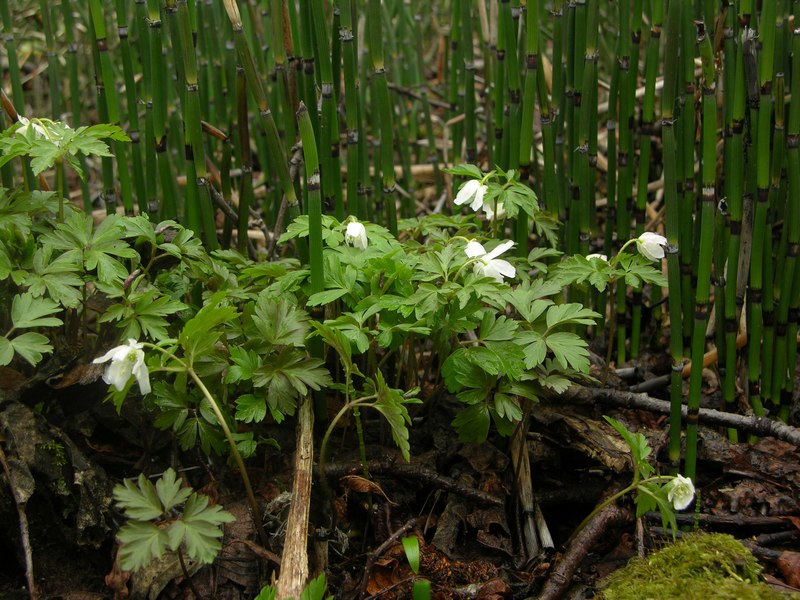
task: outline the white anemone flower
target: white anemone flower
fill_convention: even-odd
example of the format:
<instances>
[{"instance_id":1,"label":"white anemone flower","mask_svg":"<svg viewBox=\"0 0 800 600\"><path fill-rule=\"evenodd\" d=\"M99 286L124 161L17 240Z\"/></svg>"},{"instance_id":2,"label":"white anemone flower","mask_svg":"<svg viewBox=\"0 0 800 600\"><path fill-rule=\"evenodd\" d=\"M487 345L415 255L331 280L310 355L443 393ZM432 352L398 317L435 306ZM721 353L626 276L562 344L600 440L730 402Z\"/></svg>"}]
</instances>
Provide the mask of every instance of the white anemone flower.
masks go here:
<instances>
[{"instance_id":1,"label":"white anemone flower","mask_svg":"<svg viewBox=\"0 0 800 600\"><path fill-rule=\"evenodd\" d=\"M357 221L351 221L347 226L345 234L345 241L352 246L365 251L368 245L368 240L366 230L363 224Z\"/></svg>"},{"instance_id":2,"label":"white anemone flower","mask_svg":"<svg viewBox=\"0 0 800 600\"><path fill-rule=\"evenodd\" d=\"M664 236L651 232L643 232L636 240L637 247L640 253L648 259L652 261L658 261L665 257L665 248L668 244L667 240Z\"/></svg>"},{"instance_id":3,"label":"white anemone flower","mask_svg":"<svg viewBox=\"0 0 800 600\"><path fill-rule=\"evenodd\" d=\"M599 253L594 253L586 256L586 259L590 261L593 259L599 259L605 262L608 262L608 258L607 255Z\"/></svg>"},{"instance_id":4,"label":"white anemone flower","mask_svg":"<svg viewBox=\"0 0 800 600\"><path fill-rule=\"evenodd\" d=\"M36 120L32 121L24 116L18 115L18 120L22 126L16 131L22 135L26 135L29 129L33 127L34 133L36 138L40 138L47 137L47 133L44 127L39 123Z\"/></svg>"},{"instance_id":5,"label":"white anemone flower","mask_svg":"<svg viewBox=\"0 0 800 600\"><path fill-rule=\"evenodd\" d=\"M688 507L691 503L695 495L695 489L691 479L678 474L669 484L670 488L668 492L668 499L673 505L676 510L682 510Z\"/></svg>"},{"instance_id":6,"label":"white anemone flower","mask_svg":"<svg viewBox=\"0 0 800 600\"><path fill-rule=\"evenodd\" d=\"M149 380L149 371L144 361L145 355L142 349L143 344L131 338L126 344L115 347L101 357L94 359L95 364L104 363L110 360L111 362L106 368L103 379L107 384L112 385L120 392L124 389L132 375L136 377L142 395L147 394L152 390Z\"/></svg>"},{"instance_id":7,"label":"white anemone flower","mask_svg":"<svg viewBox=\"0 0 800 600\"><path fill-rule=\"evenodd\" d=\"M465 252L468 257L478 259L474 265L474 272L479 276L492 278L499 283L503 283L504 278L510 278L515 276L516 272L513 266L507 260L496 258L513 246L514 242L510 240L501 243L491 251L487 253L483 245L472 239L467 245Z\"/></svg>"},{"instance_id":8,"label":"white anemone flower","mask_svg":"<svg viewBox=\"0 0 800 600\"><path fill-rule=\"evenodd\" d=\"M473 179L466 182L459 191L454 201L455 205L462 205L470 202L471 210L476 211L483 207L483 198L487 190L487 186L481 183L480 180Z\"/></svg>"}]
</instances>

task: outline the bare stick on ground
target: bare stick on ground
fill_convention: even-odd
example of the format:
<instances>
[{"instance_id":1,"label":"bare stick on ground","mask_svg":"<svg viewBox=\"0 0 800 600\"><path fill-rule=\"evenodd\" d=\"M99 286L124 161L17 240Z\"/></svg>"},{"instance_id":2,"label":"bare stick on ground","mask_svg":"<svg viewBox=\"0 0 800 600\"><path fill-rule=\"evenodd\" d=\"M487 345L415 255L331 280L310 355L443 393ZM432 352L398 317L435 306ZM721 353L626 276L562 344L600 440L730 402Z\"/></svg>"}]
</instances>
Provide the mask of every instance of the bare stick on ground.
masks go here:
<instances>
[{"instance_id":1,"label":"bare stick on ground","mask_svg":"<svg viewBox=\"0 0 800 600\"><path fill-rule=\"evenodd\" d=\"M30 542L28 522L25 510L25 505L28 499L20 497L14 482L2 445L0 445L0 463L6 476L14 498L19 518L20 528L20 533L26 567L25 571L27 583L31 600L36 600L38 597L35 584L33 567L32 548Z\"/></svg>"},{"instance_id":2,"label":"bare stick on ground","mask_svg":"<svg viewBox=\"0 0 800 600\"><path fill-rule=\"evenodd\" d=\"M288 517L287 529L282 557L280 574L276 587L278 599L289 598L300 598L307 581L309 570L307 549L314 452L313 437L314 416L311 398L304 398L299 404L297 422L297 439L291 504Z\"/></svg>"}]
</instances>

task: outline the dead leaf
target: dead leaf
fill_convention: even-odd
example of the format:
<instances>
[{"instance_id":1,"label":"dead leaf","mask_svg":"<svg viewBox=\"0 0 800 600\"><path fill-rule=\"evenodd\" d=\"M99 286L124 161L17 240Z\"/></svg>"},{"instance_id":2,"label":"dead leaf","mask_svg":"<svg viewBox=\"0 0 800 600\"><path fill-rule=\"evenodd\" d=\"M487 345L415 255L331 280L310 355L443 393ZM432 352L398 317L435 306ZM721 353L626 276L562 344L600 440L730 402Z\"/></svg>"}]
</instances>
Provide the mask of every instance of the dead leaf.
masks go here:
<instances>
[{"instance_id":1,"label":"dead leaf","mask_svg":"<svg viewBox=\"0 0 800 600\"><path fill-rule=\"evenodd\" d=\"M796 552L786 551L782 553L778 559L778 566L789 585L796 588L800 587L800 553Z\"/></svg>"},{"instance_id":2,"label":"dead leaf","mask_svg":"<svg viewBox=\"0 0 800 600\"><path fill-rule=\"evenodd\" d=\"M376 493L380 495L391 505L396 506L396 503L392 502L382 489L378 484L363 477L355 475L349 475L341 478L347 488L358 493Z\"/></svg>"}]
</instances>

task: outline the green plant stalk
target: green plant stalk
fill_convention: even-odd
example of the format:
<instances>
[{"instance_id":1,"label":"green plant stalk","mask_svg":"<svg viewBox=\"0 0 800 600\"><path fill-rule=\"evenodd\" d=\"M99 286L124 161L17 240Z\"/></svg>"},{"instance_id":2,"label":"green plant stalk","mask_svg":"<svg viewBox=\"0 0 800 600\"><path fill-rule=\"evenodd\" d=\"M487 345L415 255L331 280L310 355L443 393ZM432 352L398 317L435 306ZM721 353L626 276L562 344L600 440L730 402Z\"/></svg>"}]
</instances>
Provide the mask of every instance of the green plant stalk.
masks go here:
<instances>
[{"instance_id":1,"label":"green plant stalk","mask_svg":"<svg viewBox=\"0 0 800 600\"><path fill-rule=\"evenodd\" d=\"M17 54L17 46L14 34L15 30L9 2L0 2L0 15L3 25L3 36L7 59L9 78L11 82L12 92L11 100L17 112L25 112L25 100L22 85L21 74ZM37 182L29 166L29 160L21 158L22 169L26 190L32 190L37 189ZM8 178L8 172L4 167L3 172L4 180ZM3 99L8 99L3 90ZM13 183L7 187L14 187Z\"/></svg>"},{"instance_id":2,"label":"green plant stalk","mask_svg":"<svg viewBox=\"0 0 800 600\"><path fill-rule=\"evenodd\" d=\"M71 121L74 128L78 127L81 122L82 107L81 98L81 88L79 81L78 61L77 57L78 45L75 41L75 22L72 3L68 0L61 1L64 30L64 42L66 46L65 59L69 84L69 110L71 114ZM88 178L80 178L80 183L82 194L84 211L91 214L92 206ZM78 153L77 159L84 173L86 173L86 159L83 153Z\"/></svg>"},{"instance_id":3,"label":"green plant stalk","mask_svg":"<svg viewBox=\"0 0 800 600\"><path fill-rule=\"evenodd\" d=\"M495 78L493 87L494 107L493 120L495 124L493 156L496 164L506 164L502 159L504 147L507 148L506 132L504 128L504 116L505 98L507 86L506 71L506 51L505 21L502 17L497 19L497 39L495 49L495 61L493 72ZM504 0L500 0L499 7L499 12L503 11Z\"/></svg>"},{"instance_id":4,"label":"green plant stalk","mask_svg":"<svg viewBox=\"0 0 800 600\"><path fill-rule=\"evenodd\" d=\"M98 117L103 122L107 123L111 122L105 84L104 85L101 69L100 54L97 41L97 37L94 30L94 19L90 16L88 23L91 37L96 42L92 44L92 54L95 72ZM117 196L114 178L113 157L101 157L101 164L103 191L107 214L115 214L117 206Z\"/></svg>"},{"instance_id":5,"label":"green plant stalk","mask_svg":"<svg viewBox=\"0 0 800 600\"><path fill-rule=\"evenodd\" d=\"M692 292L696 287L699 253L701 218L693 219L696 203L698 217L702 211L702 195L696 194L695 167L695 134L698 109L695 97L695 70L696 34L692 11L686 10L682 12L681 27L681 55L682 91L679 96L680 114L678 125L680 151L679 156L679 171L681 194L681 220L682 226L679 241L682 278L682 304L684 347L690 348L693 329L694 298Z\"/></svg>"},{"instance_id":6,"label":"green plant stalk","mask_svg":"<svg viewBox=\"0 0 800 600\"><path fill-rule=\"evenodd\" d=\"M657 133L655 126L655 87L659 62L659 50L664 12L664 0L653 0L651 7L651 26L645 60L645 92L642 108L642 120L636 208L634 215L636 223L634 232L637 236L643 234L647 205L649 176L652 148ZM634 291L631 330L631 358L637 358L639 354L642 312L640 291ZM665 73L662 110L664 120L673 118L673 107L665 108L667 93L674 99L677 83L677 65L675 65L676 72L674 77L668 79ZM665 69L671 59L677 60L679 40L676 34L676 42L672 48L676 57L671 57L668 49L665 55ZM677 189L677 172L675 180L671 181L666 178L666 156L664 161L665 181L665 191L672 186ZM676 229L670 243L679 248L679 233ZM676 201L674 206L668 210L680 210L680 202ZM678 147L676 143L674 150L677 159ZM670 286L670 297L676 290ZM672 90L667 90L667 86L672 86ZM670 338L675 334L672 329ZM671 136L675 137L674 128Z\"/></svg>"},{"instance_id":7,"label":"green plant stalk","mask_svg":"<svg viewBox=\"0 0 800 600\"><path fill-rule=\"evenodd\" d=\"M344 209L341 188L341 170L339 164L339 135L334 93L333 70L323 0L311 0L310 5L310 15L314 30L314 60L319 66L321 98L321 121L319 154L321 158L322 185L323 201L326 206L333 207L335 217L341 222L344 218Z\"/></svg>"},{"instance_id":8,"label":"green plant stalk","mask_svg":"<svg viewBox=\"0 0 800 600\"><path fill-rule=\"evenodd\" d=\"M256 70L255 63L244 36L244 31L236 0L224 0L225 8L232 25L237 53L245 72L248 87L256 103L262 123L266 132L267 143L273 168L277 171L283 193L288 215L290 219L296 218L300 212L299 204L289 170L284 147L280 139L275 121L269 108L261 79ZM305 253L301 245L301 256ZM276 229L281 225L277 222Z\"/></svg>"},{"instance_id":9,"label":"green plant stalk","mask_svg":"<svg viewBox=\"0 0 800 600\"><path fill-rule=\"evenodd\" d=\"M243 68L237 68L237 75L236 86L238 141L242 175L240 180L237 234L237 248L244 255L247 251L249 212L254 200L253 179L253 164L250 140L250 131L247 107L247 95L245 75Z\"/></svg>"},{"instance_id":10,"label":"green plant stalk","mask_svg":"<svg viewBox=\"0 0 800 600\"><path fill-rule=\"evenodd\" d=\"M432 165L437 199L442 196L442 177L439 167L439 156L431 112L426 79L424 75L423 58L423 48L421 44L415 44L415 51L417 86L418 91L421 101L428 146L428 162ZM421 0L414 0L414 36L416 40L422 39L422 33L420 24L422 17L419 12ZM490 113L486 110L487 121L491 121ZM487 134L487 142L492 138ZM487 143L487 149L492 145ZM490 64L487 59L486 64Z\"/></svg>"},{"instance_id":11,"label":"green plant stalk","mask_svg":"<svg viewBox=\"0 0 800 600\"><path fill-rule=\"evenodd\" d=\"M565 107L566 103L565 90L565 54L564 50L567 43L565 32L568 24L564 16L564 0L555 0L553 7L552 77L551 98L551 105L553 117L553 123L556 171L559 175L558 185L556 189L556 194L559 218L563 223L566 219L567 203L564 183L565 179L564 144L563 128L566 114Z\"/></svg>"},{"instance_id":12,"label":"green plant stalk","mask_svg":"<svg viewBox=\"0 0 800 600\"><path fill-rule=\"evenodd\" d=\"M724 308L725 316L725 376L723 380L723 397L728 410L733 410L736 400L737 352L736 343L739 327L737 300L738 270L743 212L744 178L743 154L744 150L745 85L744 68L744 52L741 44L735 46L735 67L726 63L725 71L733 71L733 97L730 101L730 129L728 162L725 166L726 181L729 185L727 191L729 215L727 262L725 281ZM729 429L728 434L731 441L736 441L738 436L735 430ZM733 14L728 21L733 22ZM734 51L733 44L730 50Z\"/></svg>"},{"instance_id":13,"label":"green plant stalk","mask_svg":"<svg viewBox=\"0 0 800 600\"><path fill-rule=\"evenodd\" d=\"M182 366L208 402L223 431L238 469L244 485L252 518L262 544L267 544L268 540L266 533L263 528L263 524L259 507L254 495L252 486L244 462L225 418L216 400L192 366L168 351L154 344L145 343L145 345L157 350L167 357L176 361Z\"/></svg>"},{"instance_id":14,"label":"green plant stalk","mask_svg":"<svg viewBox=\"0 0 800 600\"><path fill-rule=\"evenodd\" d=\"M367 23L369 39L369 53L373 69L372 88L377 105L377 113L379 117L380 131L380 170L382 174L382 203L385 210L387 227L392 234L396 235L397 231L396 198L396 190L394 164L393 119L386 72L384 64L381 6L381 0L369 0L368 4Z\"/></svg>"},{"instance_id":15,"label":"green plant stalk","mask_svg":"<svg viewBox=\"0 0 800 600\"><path fill-rule=\"evenodd\" d=\"M131 140L131 163L133 179L133 184L138 204L139 214L146 214L148 210L147 202L148 198L140 140L137 88L129 39L129 34L126 16L126 3L122 0L115 0L120 53L122 58L127 110L128 134ZM126 164L121 168L127 168Z\"/></svg>"},{"instance_id":16,"label":"green plant stalk","mask_svg":"<svg viewBox=\"0 0 800 600\"><path fill-rule=\"evenodd\" d=\"M582 71L582 81L580 90L576 91L576 110L580 105L577 152L575 158L578 173L576 179L579 183L579 251L585 255L589 253L589 242L592 237L591 225L595 208L595 198L596 138L597 106L596 98L597 80L598 39L599 5L597 0L586 0L586 26L585 35L579 35L583 40L585 56ZM592 131L596 132L592 141ZM578 215L570 215L572 219Z\"/></svg>"},{"instance_id":17,"label":"green plant stalk","mask_svg":"<svg viewBox=\"0 0 800 600\"><path fill-rule=\"evenodd\" d=\"M184 77L185 77L184 116L185 144L187 163L191 162L194 170L194 180L187 180L187 190L194 190L196 206L191 206L187 195L187 215L191 212L195 214L207 248L211 250L218 248L214 211L206 166L201 121L198 77L196 55L193 42L194 37L187 0L177 0L177 17L180 40L183 51Z\"/></svg>"},{"instance_id":18,"label":"green plant stalk","mask_svg":"<svg viewBox=\"0 0 800 600\"><path fill-rule=\"evenodd\" d=\"M309 244L310 294L318 293L324 290L323 252L322 229L322 203L320 187L320 168L313 128L307 109L302 102L297 112L297 119L300 137L302 142L305 167L308 202L307 211L309 222Z\"/></svg>"},{"instance_id":19,"label":"green plant stalk","mask_svg":"<svg viewBox=\"0 0 800 600\"><path fill-rule=\"evenodd\" d=\"M61 102L62 98L61 85L62 80L60 63L56 51L49 3L44 0L40 0L40 13L45 38L47 61L49 93L50 97L52 118L58 121L61 117L62 110Z\"/></svg>"},{"instance_id":20,"label":"green plant stalk","mask_svg":"<svg viewBox=\"0 0 800 600\"><path fill-rule=\"evenodd\" d=\"M534 145L533 136L533 125L536 100L539 64L539 13L538 0L528 0L527 6L525 10L526 21L525 30L525 71L522 101L522 110L520 122L520 152L518 162L520 169L520 181L525 182L530 181L531 171L532 150Z\"/></svg>"},{"instance_id":21,"label":"green plant stalk","mask_svg":"<svg viewBox=\"0 0 800 600\"><path fill-rule=\"evenodd\" d=\"M293 106L297 103L292 100L293 94L290 79L290 75L293 50L293 41L291 37L291 29L288 23L288 9L286 5L286 0L270 0L270 11L273 42L273 52L275 63L275 73L278 85L278 96L280 100L281 128L286 140L295 140L297 134L294 118L294 111Z\"/></svg>"},{"instance_id":22,"label":"green plant stalk","mask_svg":"<svg viewBox=\"0 0 800 600\"><path fill-rule=\"evenodd\" d=\"M452 0L450 9L449 56L450 67L448 75L447 99L450 107L449 118L452 122L451 131L452 151L451 160L453 164L461 163L461 148L463 140L463 127L461 122L457 117L463 114L463 75L464 65L463 50L461 42L462 36L461 28L462 24L461 9L461 4L468 0ZM373 29L368 21L368 29ZM372 40L368 43L372 45Z\"/></svg>"},{"instance_id":23,"label":"green plant stalk","mask_svg":"<svg viewBox=\"0 0 800 600\"><path fill-rule=\"evenodd\" d=\"M502 156L507 157L506 168L515 170L519 168L520 146L521 115L522 109L521 74L520 59L517 46L517 25L514 21L513 15L518 13L518 2L514 1L513 7L509 2L501 3L499 17L505 21L502 29L505 39L506 54L505 59L506 74L507 78L508 104L504 111L507 115L507 122L504 127L508 133L507 138L507 148ZM516 250L520 256L527 256L528 240L530 230L526 213L520 211L516 218L515 227Z\"/></svg>"},{"instance_id":24,"label":"green plant stalk","mask_svg":"<svg viewBox=\"0 0 800 600\"><path fill-rule=\"evenodd\" d=\"M775 335L775 312L776 308L774 284L776 271L779 274L784 267L782 258L774 271L773 256L773 222L777 219L783 220L784 212L779 202L784 195L781 183L784 164L784 149L786 141L785 118L785 75L781 72L775 74L774 115L770 182L767 219L765 225L765 246L763 260L764 277L763 282L763 327L762 382L762 398L771 399L774 405L780 404L780 389L776 390L773 396L773 371L777 366L774 353Z\"/></svg>"},{"instance_id":25,"label":"green plant stalk","mask_svg":"<svg viewBox=\"0 0 800 600\"><path fill-rule=\"evenodd\" d=\"M696 444L696 431L701 395L703 360L705 349L705 334L708 319L715 218L716 196L716 134L717 128L716 93L713 51L701 21L697 31L697 42L700 49L703 71L702 102L702 199L700 219L699 251L694 313L694 324L691 340L691 353L692 367L690 377L687 417L687 456L686 471L689 477L693 478L696 470L696 464L690 461L690 443Z\"/></svg>"},{"instance_id":26,"label":"green plant stalk","mask_svg":"<svg viewBox=\"0 0 800 600\"><path fill-rule=\"evenodd\" d=\"M160 3L156 0L147 0L147 29L149 66L144 74L146 95L152 108L152 141L158 175L158 189L154 184L149 192L153 199L159 198L159 219L177 219L178 213L176 200L175 181L172 174L167 145L166 124L167 98L165 61L162 56L163 35Z\"/></svg>"},{"instance_id":27,"label":"green plant stalk","mask_svg":"<svg viewBox=\"0 0 800 600\"><path fill-rule=\"evenodd\" d=\"M463 94L464 98L465 131L465 163L474 164L477 159L477 139L475 83L475 75L476 67L474 59L474 53L471 2L463 0L460 4L461 10L461 23L463 46L464 90Z\"/></svg>"},{"instance_id":28,"label":"green plant stalk","mask_svg":"<svg viewBox=\"0 0 800 600\"><path fill-rule=\"evenodd\" d=\"M576 113L576 87L578 79L577 70L577 56L583 56L582 52L576 55L577 37L583 38L585 28L579 28L576 22L577 2L570 0L567 4L567 10L566 33L564 42L565 46L566 69L564 99L564 107L566 111L563 126L566 131L565 137L567 146L564 162L564 172L565 224L566 247L567 254L574 254L578 252L579 242L579 216L578 209L579 191L575 177L575 153L573 149L577 147L577 120L580 115ZM580 95L577 100L580 103Z\"/></svg>"},{"instance_id":29,"label":"green plant stalk","mask_svg":"<svg viewBox=\"0 0 800 600\"><path fill-rule=\"evenodd\" d=\"M794 278L797 270L797 258L800 241L800 202L787 202L785 231L786 235L785 255L782 267L778 269L780 285L776 287L777 297L775 352L772 379L773 401L779 397L787 384L787 364L789 340L794 338L788 338L788 326L790 305L794 304L792 292L795 286ZM787 136L786 165L789 198L800 198L800 103L790 103ZM800 97L800 30L795 29L792 34L791 85L791 97ZM789 390L793 387L792 382L788 382Z\"/></svg>"},{"instance_id":30,"label":"green plant stalk","mask_svg":"<svg viewBox=\"0 0 800 600\"><path fill-rule=\"evenodd\" d=\"M113 65L108 50L104 12L99 0L90 0L89 5L92 25L90 29L93 37L96 60L100 68L96 71L97 75L98 87L102 84L108 113L108 123L120 125L118 94L116 90ZM114 151L117 162L117 174L120 185L120 193L126 214L133 214L133 204L131 176L128 170L127 146L125 142L114 141Z\"/></svg>"},{"instance_id":31,"label":"green plant stalk","mask_svg":"<svg viewBox=\"0 0 800 600\"><path fill-rule=\"evenodd\" d=\"M671 2L668 7L664 72L664 86L662 98L662 141L664 149L663 165L665 186L664 191L666 210L665 234L668 241L667 264L669 288L670 350L673 363L672 379L681 376L676 368L683 360L681 297L681 280L678 243L680 228L680 209L677 188L677 146L675 138L674 111L678 72L678 50L680 42L681 2ZM674 426L679 423L682 404L682 394L673 395L681 390L673 383L671 390L670 440L669 447L670 462L674 465L680 452L680 428ZM686 460L688 469L691 449L688 436L693 425L696 433L698 411L689 410L687 420L687 439ZM653 28L661 21L654 18L661 15L659 6L654 6ZM645 120L649 113L644 113Z\"/></svg>"},{"instance_id":32,"label":"green plant stalk","mask_svg":"<svg viewBox=\"0 0 800 600\"><path fill-rule=\"evenodd\" d=\"M352 0L340 0L340 25L339 36L343 62L347 157L346 155L347 173L347 212L360 218L364 218L364 207L359 206L358 197L359 133L359 97L358 92L359 82L355 35L353 27L352 10Z\"/></svg>"},{"instance_id":33,"label":"green plant stalk","mask_svg":"<svg viewBox=\"0 0 800 600\"><path fill-rule=\"evenodd\" d=\"M633 107L635 100L635 87L630 84L630 78L636 79L635 63L631 61L631 50L634 45L631 32L630 2L625 0L618 3L618 20L620 24L619 41L619 57L617 63L619 86L619 140L617 161L619 182L617 188L616 213L615 225L617 236L617 245L624 243L630 237L631 229L630 207L632 200L633 178L633 138L632 123ZM627 289L623 282L615 286L615 306L616 316L615 321L617 356L617 364L623 364L626 359L627 319ZM612 344L614 340L608 339L608 345ZM630 72L633 63L635 72Z\"/></svg>"},{"instance_id":34,"label":"green plant stalk","mask_svg":"<svg viewBox=\"0 0 800 600\"><path fill-rule=\"evenodd\" d=\"M764 414L761 392L763 313L763 297L766 223L769 204L770 170L770 134L773 112L772 84L773 72L776 3L766 3L763 8L760 22L759 39L761 43L759 71L760 98L757 110L757 130L755 138L756 150L756 184L757 200L754 213L753 223L748 300L748 368L749 400L755 414L759 416Z\"/></svg>"}]
</instances>

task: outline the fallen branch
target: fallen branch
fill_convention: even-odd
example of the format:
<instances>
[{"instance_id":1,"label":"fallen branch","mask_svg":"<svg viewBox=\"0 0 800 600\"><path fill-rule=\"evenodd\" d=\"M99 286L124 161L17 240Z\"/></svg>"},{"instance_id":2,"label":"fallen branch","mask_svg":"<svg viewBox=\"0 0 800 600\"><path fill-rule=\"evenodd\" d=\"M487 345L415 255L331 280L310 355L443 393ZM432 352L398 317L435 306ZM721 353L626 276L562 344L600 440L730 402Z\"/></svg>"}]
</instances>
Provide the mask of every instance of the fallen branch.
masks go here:
<instances>
[{"instance_id":1,"label":"fallen branch","mask_svg":"<svg viewBox=\"0 0 800 600\"><path fill-rule=\"evenodd\" d=\"M603 510L582 529L572 541L566 550L562 558L550 574L539 595L534 598L538 600L555 600L563 596L570 584L573 576L576 571L582 564L587 555L605 534L609 528L622 524L632 522L634 518L631 511L612 504Z\"/></svg>"},{"instance_id":2,"label":"fallen branch","mask_svg":"<svg viewBox=\"0 0 800 600\"><path fill-rule=\"evenodd\" d=\"M715 425L733 428L761 437L769 436L800 446L800 431L796 428L765 417L739 415L720 411L713 409L700 409L699 416L700 422L709 425ZM588 403L599 402L627 408L646 410L663 414L670 414L670 402L650 397L646 394L609 389L574 386L558 398L581 403ZM684 404L682 408L682 418L686 418L687 408Z\"/></svg>"},{"instance_id":3,"label":"fallen branch","mask_svg":"<svg viewBox=\"0 0 800 600\"><path fill-rule=\"evenodd\" d=\"M403 464L390 461L370 461L367 465L369 473L373 475L388 474L418 480L433 487L454 493L465 498L487 506L501 506L505 505L505 499L494 496L459 483L453 479L439 474L435 471L416 465ZM325 476L339 478L347 475L359 475L363 473L362 463L337 463L325 465Z\"/></svg>"}]
</instances>

